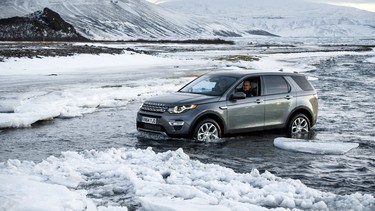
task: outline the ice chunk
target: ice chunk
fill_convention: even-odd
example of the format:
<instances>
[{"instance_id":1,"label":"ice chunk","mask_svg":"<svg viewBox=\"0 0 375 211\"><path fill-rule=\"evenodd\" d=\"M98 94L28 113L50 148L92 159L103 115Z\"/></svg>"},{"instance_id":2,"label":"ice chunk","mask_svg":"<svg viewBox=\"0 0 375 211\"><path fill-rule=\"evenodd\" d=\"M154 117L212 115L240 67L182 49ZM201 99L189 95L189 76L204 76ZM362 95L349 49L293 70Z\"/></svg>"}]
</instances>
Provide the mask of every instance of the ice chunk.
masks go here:
<instances>
[{"instance_id":1,"label":"ice chunk","mask_svg":"<svg viewBox=\"0 0 375 211\"><path fill-rule=\"evenodd\" d=\"M350 150L359 146L359 144L357 143L332 142L319 142L315 140L295 139L279 137L274 140L274 146L281 149L299 152L302 152L316 154L344 154L346 153Z\"/></svg>"}]
</instances>

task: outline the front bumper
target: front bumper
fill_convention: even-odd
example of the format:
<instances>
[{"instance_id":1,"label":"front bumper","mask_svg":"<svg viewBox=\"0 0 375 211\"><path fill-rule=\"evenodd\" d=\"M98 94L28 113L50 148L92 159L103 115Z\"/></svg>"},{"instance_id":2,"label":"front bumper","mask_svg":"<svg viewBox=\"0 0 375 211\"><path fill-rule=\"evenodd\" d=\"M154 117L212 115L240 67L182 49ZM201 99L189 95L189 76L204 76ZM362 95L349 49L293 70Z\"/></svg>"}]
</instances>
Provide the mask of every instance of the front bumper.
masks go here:
<instances>
[{"instance_id":1,"label":"front bumper","mask_svg":"<svg viewBox=\"0 0 375 211\"><path fill-rule=\"evenodd\" d=\"M161 134L165 134L169 136L178 137L183 137L190 136L192 122L191 117L196 116L189 111L184 113L176 114L171 114L167 112L162 113L158 113L140 110L137 114L137 130L142 131ZM143 117L154 118L156 119L156 123L149 123L142 121Z\"/></svg>"}]
</instances>

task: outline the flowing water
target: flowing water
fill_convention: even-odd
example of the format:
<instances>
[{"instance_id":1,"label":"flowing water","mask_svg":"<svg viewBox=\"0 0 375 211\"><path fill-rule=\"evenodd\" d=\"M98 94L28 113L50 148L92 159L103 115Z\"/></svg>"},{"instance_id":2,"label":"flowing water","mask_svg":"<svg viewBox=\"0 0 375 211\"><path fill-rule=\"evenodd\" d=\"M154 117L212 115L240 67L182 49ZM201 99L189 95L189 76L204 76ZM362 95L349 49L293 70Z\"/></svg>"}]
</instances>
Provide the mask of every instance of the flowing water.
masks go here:
<instances>
[{"instance_id":1,"label":"flowing water","mask_svg":"<svg viewBox=\"0 0 375 211\"><path fill-rule=\"evenodd\" d=\"M312 81L319 94L320 111L318 121L313 130L311 138L316 141L358 142L360 146L343 155L320 155L292 152L279 149L273 146L273 141L276 137L285 136L282 132L265 132L225 138L215 143L198 143L191 140L175 139L138 133L135 128L135 116L141 102L135 101L128 104L124 107L112 108L104 108L99 112L87 114L82 117L39 122L29 128L19 129L5 129L0 132L0 163L10 159L15 159L39 162L52 155L57 156L64 151L79 151L89 149L104 150L109 148L130 147L143 148L152 147L154 151L161 152L182 148L192 159L196 159L202 162L216 164L230 168L239 173L248 173L255 168L262 172L267 171L284 178L298 179L308 186L320 190L333 192L339 194L347 194L356 192L372 194L375 192L375 112L374 108L375 74L375 64L363 62L366 58L362 56L347 55L320 61L316 70L305 73L310 77L319 79Z\"/></svg>"}]
</instances>

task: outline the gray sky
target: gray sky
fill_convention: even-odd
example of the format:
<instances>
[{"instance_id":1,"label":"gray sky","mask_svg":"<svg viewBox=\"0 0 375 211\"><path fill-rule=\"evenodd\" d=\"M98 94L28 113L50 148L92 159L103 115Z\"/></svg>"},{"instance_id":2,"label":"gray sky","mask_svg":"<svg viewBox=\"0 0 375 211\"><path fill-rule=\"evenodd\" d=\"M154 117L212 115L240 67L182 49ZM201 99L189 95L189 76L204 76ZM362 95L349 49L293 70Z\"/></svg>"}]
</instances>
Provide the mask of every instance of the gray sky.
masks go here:
<instances>
[{"instance_id":1,"label":"gray sky","mask_svg":"<svg viewBox=\"0 0 375 211\"><path fill-rule=\"evenodd\" d=\"M353 7L361 9L370 11L375 12L375 0L310 0L312 1L324 3L328 3L336 5Z\"/></svg>"},{"instance_id":2,"label":"gray sky","mask_svg":"<svg viewBox=\"0 0 375 211\"><path fill-rule=\"evenodd\" d=\"M323 3L327 3L335 5L344 6L353 7L361 9L366 10L373 12L375 12L375 0L306 0L309 1ZM165 2L168 1L172 1L170 0L147 0L147 1L155 3ZM205 0L201 0L203 1ZM281 1L283 0L279 0Z\"/></svg>"},{"instance_id":3,"label":"gray sky","mask_svg":"<svg viewBox=\"0 0 375 211\"><path fill-rule=\"evenodd\" d=\"M373 0L316 0L314 1L329 2L344 3L375 3L375 1Z\"/></svg>"}]
</instances>

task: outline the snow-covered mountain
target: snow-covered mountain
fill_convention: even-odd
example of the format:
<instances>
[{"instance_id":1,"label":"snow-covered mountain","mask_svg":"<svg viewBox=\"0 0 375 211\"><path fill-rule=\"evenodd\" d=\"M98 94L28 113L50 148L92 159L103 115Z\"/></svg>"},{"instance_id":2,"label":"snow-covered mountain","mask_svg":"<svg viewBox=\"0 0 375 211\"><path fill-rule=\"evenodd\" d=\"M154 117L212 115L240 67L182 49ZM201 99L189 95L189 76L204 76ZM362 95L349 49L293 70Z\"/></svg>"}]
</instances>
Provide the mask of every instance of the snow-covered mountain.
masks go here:
<instances>
[{"instance_id":1,"label":"snow-covered mountain","mask_svg":"<svg viewBox=\"0 0 375 211\"><path fill-rule=\"evenodd\" d=\"M74 41L88 41L87 39L78 34L72 25L64 21L57 13L53 11L48 8L44 8L43 11L38 11L24 17L15 17L3 19L0 19L0 40L9 41Z\"/></svg>"},{"instance_id":2,"label":"snow-covered mountain","mask_svg":"<svg viewBox=\"0 0 375 211\"><path fill-rule=\"evenodd\" d=\"M187 14L199 15L225 23L235 22L242 25L244 31L257 29L267 31L273 34L290 37L298 36L309 37L340 37L363 36L375 36L375 13L347 7L343 7L324 4L314 3L308 0L229 0L148 0L164 7L176 11Z\"/></svg>"},{"instance_id":3,"label":"snow-covered mountain","mask_svg":"<svg viewBox=\"0 0 375 211\"><path fill-rule=\"evenodd\" d=\"M159 39L189 39L227 37L236 37L253 35L295 37L341 37L364 36L373 37L375 33L375 13L355 9L324 4L312 3L306 0L188 0L56 0L2 0L0 8L0 19L26 15L42 10L47 7L56 12L67 22L74 26L77 32L87 38L97 40Z\"/></svg>"},{"instance_id":4,"label":"snow-covered mountain","mask_svg":"<svg viewBox=\"0 0 375 211\"><path fill-rule=\"evenodd\" d=\"M150 39L156 39L171 38L176 39L185 38L202 38L213 37L217 33L224 32L228 34L237 33L232 28L226 27L217 22L180 14L143 0L3 0L0 9L0 18L7 18L17 16L24 16L47 7L60 14L63 19L74 26L79 33L90 39L122 40L127 39L137 39L141 38Z\"/></svg>"}]
</instances>

